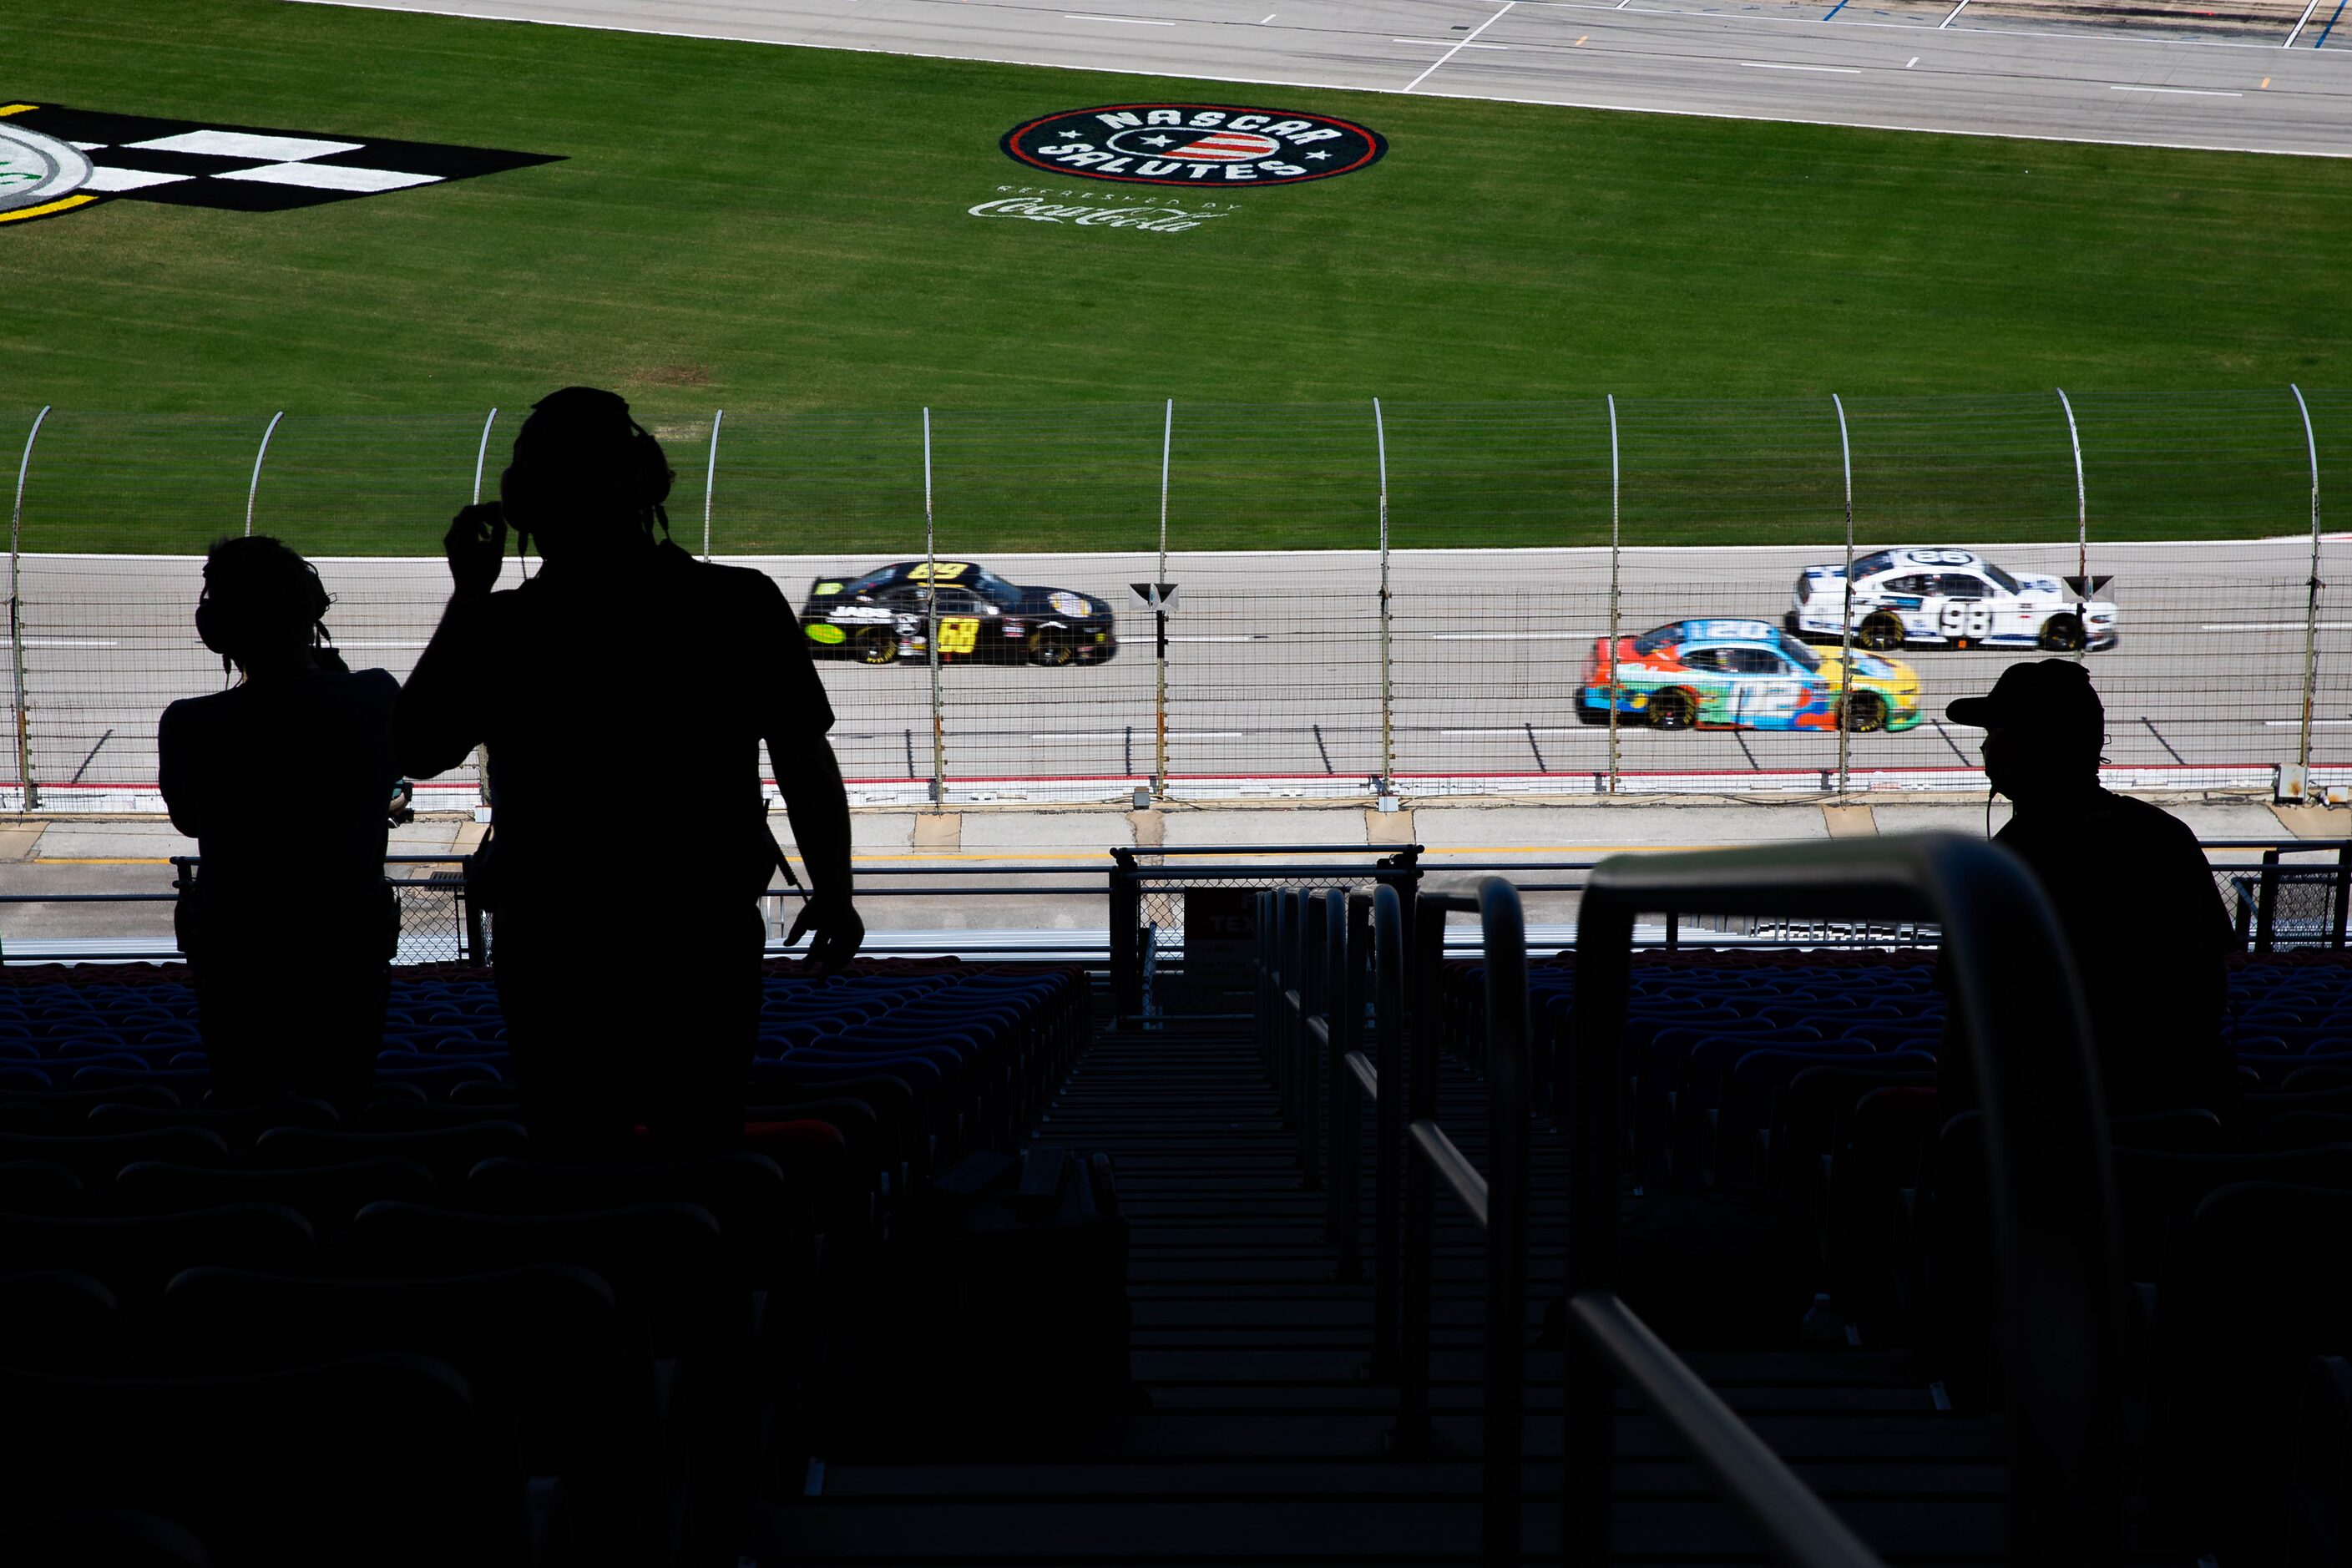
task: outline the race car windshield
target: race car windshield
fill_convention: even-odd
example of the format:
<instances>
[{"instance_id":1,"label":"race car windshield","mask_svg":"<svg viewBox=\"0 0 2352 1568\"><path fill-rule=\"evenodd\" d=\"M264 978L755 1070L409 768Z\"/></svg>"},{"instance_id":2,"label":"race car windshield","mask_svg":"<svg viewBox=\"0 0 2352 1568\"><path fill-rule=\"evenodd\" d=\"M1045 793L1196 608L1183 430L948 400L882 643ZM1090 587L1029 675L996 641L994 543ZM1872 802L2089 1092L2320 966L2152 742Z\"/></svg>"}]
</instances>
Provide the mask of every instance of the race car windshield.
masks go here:
<instances>
[{"instance_id":1,"label":"race car windshield","mask_svg":"<svg viewBox=\"0 0 2352 1568\"><path fill-rule=\"evenodd\" d=\"M871 592L887 584L893 578L896 571L895 567L883 567L868 573L850 582L843 591L845 595L855 595Z\"/></svg>"},{"instance_id":2,"label":"race car windshield","mask_svg":"<svg viewBox=\"0 0 2352 1568\"><path fill-rule=\"evenodd\" d=\"M976 568L969 581L971 586L991 598L1008 601L1017 596L1017 589L1005 579L985 568Z\"/></svg>"},{"instance_id":3,"label":"race car windshield","mask_svg":"<svg viewBox=\"0 0 2352 1568\"><path fill-rule=\"evenodd\" d=\"M1982 568L1988 576L2008 594L2015 595L2021 592L2021 584L2016 579L1998 566L1989 563L1984 563Z\"/></svg>"},{"instance_id":4,"label":"race car windshield","mask_svg":"<svg viewBox=\"0 0 2352 1568\"><path fill-rule=\"evenodd\" d=\"M1655 629L1635 639L1633 646L1638 655L1646 655L1679 642L1683 632L1683 623L1673 623Z\"/></svg>"},{"instance_id":5,"label":"race car windshield","mask_svg":"<svg viewBox=\"0 0 2352 1568\"><path fill-rule=\"evenodd\" d=\"M1809 670L1819 669L1821 663L1820 656L1811 647L1784 632L1779 637L1778 645L1781 652L1801 667Z\"/></svg>"}]
</instances>

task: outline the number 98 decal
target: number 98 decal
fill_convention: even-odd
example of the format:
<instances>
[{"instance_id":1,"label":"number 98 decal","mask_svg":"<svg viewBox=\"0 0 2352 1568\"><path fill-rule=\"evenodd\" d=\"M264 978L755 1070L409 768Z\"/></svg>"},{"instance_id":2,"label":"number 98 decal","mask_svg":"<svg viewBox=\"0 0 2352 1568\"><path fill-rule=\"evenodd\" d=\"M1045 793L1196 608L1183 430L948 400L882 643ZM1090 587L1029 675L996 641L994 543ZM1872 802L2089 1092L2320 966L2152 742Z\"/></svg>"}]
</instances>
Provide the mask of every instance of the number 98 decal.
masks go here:
<instances>
[{"instance_id":1,"label":"number 98 decal","mask_svg":"<svg viewBox=\"0 0 2352 1568\"><path fill-rule=\"evenodd\" d=\"M1939 611L1937 626L1939 633L1946 637L1979 639L1987 637L1991 629L1992 611L1983 605L1962 601L1954 601L1944 604Z\"/></svg>"}]
</instances>

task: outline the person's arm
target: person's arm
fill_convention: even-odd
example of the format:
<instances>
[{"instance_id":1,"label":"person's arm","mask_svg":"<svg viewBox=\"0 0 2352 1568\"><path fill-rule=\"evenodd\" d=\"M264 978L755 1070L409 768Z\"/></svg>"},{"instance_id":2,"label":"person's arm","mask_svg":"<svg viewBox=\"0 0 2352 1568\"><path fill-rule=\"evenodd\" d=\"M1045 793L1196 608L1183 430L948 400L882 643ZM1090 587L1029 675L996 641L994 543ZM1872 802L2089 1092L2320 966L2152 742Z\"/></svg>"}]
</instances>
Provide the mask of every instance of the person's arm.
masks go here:
<instances>
[{"instance_id":1,"label":"person's arm","mask_svg":"<svg viewBox=\"0 0 2352 1568\"><path fill-rule=\"evenodd\" d=\"M786 939L788 946L806 931L814 932L808 953L812 966L828 973L840 971L854 957L864 937L864 925L853 903L852 833L845 788L829 739L819 734L770 740L770 752L801 857L809 872L810 892Z\"/></svg>"},{"instance_id":2,"label":"person's arm","mask_svg":"<svg viewBox=\"0 0 2352 1568\"><path fill-rule=\"evenodd\" d=\"M439 625L394 703L392 719L393 758L401 775L430 777L463 764L481 738L477 698L481 688L491 592L502 565L506 528L501 509L492 504L463 508L444 538L454 589Z\"/></svg>"},{"instance_id":3,"label":"person's arm","mask_svg":"<svg viewBox=\"0 0 2352 1568\"><path fill-rule=\"evenodd\" d=\"M162 716L157 735L159 787L173 826L189 838L201 838L204 819L199 805L199 791L190 754L192 743L186 713L181 703L169 704Z\"/></svg>"},{"instance_id":4,"label":"person's arm","mask_svg":"<svg viewBox=\"0 0 2352 1568\"><path fill-rule=\"evenodd\" d=\"M845 967L862 942L865 927L853 904L852 834L845 787L827 734L833 721L832 710L796 616L772 580L761 575L755 590L761 607L750 618L765 629L759 658L770 667L761 729L803 859L810 872L810 893L788 934L788 946L806 931L814 932L808 958L813 967L830 973Z\"/></svg>"}]
</instances>

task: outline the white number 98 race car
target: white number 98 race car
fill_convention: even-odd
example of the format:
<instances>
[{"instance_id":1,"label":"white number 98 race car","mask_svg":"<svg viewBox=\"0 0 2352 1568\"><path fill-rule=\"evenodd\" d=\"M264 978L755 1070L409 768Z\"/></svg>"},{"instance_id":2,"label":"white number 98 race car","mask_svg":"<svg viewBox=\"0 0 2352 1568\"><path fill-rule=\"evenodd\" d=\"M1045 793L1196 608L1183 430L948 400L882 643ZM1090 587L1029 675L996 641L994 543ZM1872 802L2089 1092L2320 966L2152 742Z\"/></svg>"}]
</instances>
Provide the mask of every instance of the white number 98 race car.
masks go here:
<instances>
[{"instance_id":1,"label":"white number 98 race car","mask_svg":"<svg viewBox=\"0 0 2352 1568\"><path fill-rule=\"evenodd\" d=\"M1958 549L1906 548L1880 551L1855 559L1853 567L1853 627L1855 645L1878 653L1912 646L2035 647L2058 653L2112 647L2117 641L2116 605L2093 597L2109 580L2012 574L1973 552ZM1839 641L1847 585L1841 564L1806 567L1795 584L1793 605L1783 619L1788 631L1810 640Z\"/></svg>"}]
</instances>

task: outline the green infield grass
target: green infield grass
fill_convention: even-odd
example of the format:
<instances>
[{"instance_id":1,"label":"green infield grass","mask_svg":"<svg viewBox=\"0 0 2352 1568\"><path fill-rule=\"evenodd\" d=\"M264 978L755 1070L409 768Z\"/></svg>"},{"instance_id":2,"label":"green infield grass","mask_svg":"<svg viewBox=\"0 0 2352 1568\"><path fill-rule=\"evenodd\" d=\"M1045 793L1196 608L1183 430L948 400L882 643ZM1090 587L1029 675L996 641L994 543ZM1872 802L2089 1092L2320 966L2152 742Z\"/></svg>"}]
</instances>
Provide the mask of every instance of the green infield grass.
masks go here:
<instances>
[{"instance_id":1,"label":"green infield grass","mask_svg":"<svg viewBox=\"0 0 2352 1568\"><path fill-rule=\"evenodd\" d=\"M35 409L52 404L25 496L26 549L186 551L243 524L255 446L281 408L254 521L318 552L422 552L468 489L484 416L572 381L614 385L668 438L681 479L673 521L698 546L712 411L722 408L711 542L719 552L920 550L925 405L932 408L932 492L941 551L1151 547L1159 531L1164 400L1175 400L1167 511L1174 548L1354 546L1375 540L1384 434L1392 540L1402 546L1589 543L1609 537L1611 393L1617 395L1623 535L1642 543L1755 543L1840 537L1846 497L1834 391L1846 402L1857 529L1866 542L2072 538L2077 489L2060 385L2074 394L2095 536L2200 538L2294 532L2310 519L2302 420L2286 386L2352 388L2352 337L2332 286L2352 243L2352 163L1839 130L1200 82L583 31L246 0L120 0L0 12L0 100L551 153L562 163L293 212L241 215L126 200L0 229L0 449L14 458ZM1038 174L1004 156L998 137L1038 113L1135 98L1244 103L1344 115L1389 137L1386 160L1343 179L1224 194L1221 216L1173 233L971 216L969 208L1026 188L1129 202L1137 188ZM2324 465L2352 442L2352 394L2312 394Z\"/></svg>"}]
</instances>

